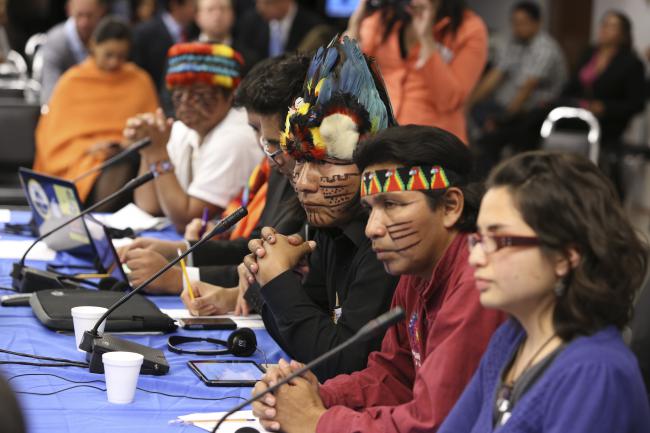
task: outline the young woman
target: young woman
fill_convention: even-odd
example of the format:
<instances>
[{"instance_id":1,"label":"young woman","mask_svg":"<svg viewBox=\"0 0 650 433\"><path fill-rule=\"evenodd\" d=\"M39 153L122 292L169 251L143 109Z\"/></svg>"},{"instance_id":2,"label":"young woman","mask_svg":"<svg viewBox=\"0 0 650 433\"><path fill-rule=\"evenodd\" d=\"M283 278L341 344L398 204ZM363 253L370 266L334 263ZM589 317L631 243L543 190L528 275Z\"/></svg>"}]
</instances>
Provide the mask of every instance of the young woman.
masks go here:
<instances>
[{"instance_id":1,"label":"young woman","mask_svg":"<svg viewBox=\"0 0 650 433\"><path fill-rule=\"evenodd\" d=\"M487 59L487 30L480 17L466 8L464 0L417 0L388 2L379 10L370 10L369 0L361 0L356 11L350 19L347 32L350 37L358 40L364 53L375 58L383 74L398 123L435 126L450 131L466 142L465 104L481 75Z\"/></svg>"},{"instance_id":2,"label":"young woman","mask_svg":"<svg viewBox=\"0 0 650 433\"><path fill-rule=\"evenodd\" d=\"M122 131L128 118L142 112L156 110L158 103L153 83L145 72L133 64L127 62L131 43L131 33L127 23L112 17L106 17L99 24L92 37L89 58L66 72L55 87L46 112L40 119L36 132L36 156L34 170L72 180L81 174L100 164L121 149ZM114 191L135 174L135 165L132 169L127 165L115 166L110 175L102 176L98 173L88 176L76 183L81 199L88 201L96 201Z\"/></svg>"},{"instance_id":3,"label":"young woman","mask_svg":"<svg viewBox=\"0 0 650 433\"><path fill-rule=\"evenodd\" d=\"M637 361L622 340L620 332L630 318L634 296L645 274L647 263L647 250L638 238L619 205L613 187L596 166L579 156L544 152L528 152L502 163L490 175L478 218L478 232L470 238L470 263L475 269L475 276L482 305L509 313L511 317L494 335L477 372L438 433L500 432L642 433L650 431L650 409Z\"/></svg>"}]
</instances>

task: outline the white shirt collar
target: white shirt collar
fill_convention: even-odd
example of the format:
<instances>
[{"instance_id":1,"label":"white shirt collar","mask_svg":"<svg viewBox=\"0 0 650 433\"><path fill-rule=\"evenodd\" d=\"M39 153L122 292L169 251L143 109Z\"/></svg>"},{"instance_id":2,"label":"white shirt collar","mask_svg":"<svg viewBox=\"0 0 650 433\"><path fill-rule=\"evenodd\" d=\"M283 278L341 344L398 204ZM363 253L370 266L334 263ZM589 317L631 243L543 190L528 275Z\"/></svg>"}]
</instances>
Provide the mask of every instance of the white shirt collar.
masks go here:
<instances>
[{"instance_id":1,"label":"white shirt collar","mask_svg":"<svg viewBox=\"0 0 650 433\"><path fill-rule=\"evenodd\" d=\"M66 21L64 25L65 34L70 47L74 57L77 63L80 63L87 57L88 53L87 49L83 42L82 42L77 30L75 21L73 17L69 17Z\"/></svg>"},{"instance_id":2,"label":"white shirt collar","mask_svg":"<svg viewBox=\"0 0 650 433\"><path fill-rule=\"evenodd\" d=\"M182 27L168 12L164 12L161 16L162 21L172 37L175 43L181 42L183 31Z\"/></svg>"}]
</instances>

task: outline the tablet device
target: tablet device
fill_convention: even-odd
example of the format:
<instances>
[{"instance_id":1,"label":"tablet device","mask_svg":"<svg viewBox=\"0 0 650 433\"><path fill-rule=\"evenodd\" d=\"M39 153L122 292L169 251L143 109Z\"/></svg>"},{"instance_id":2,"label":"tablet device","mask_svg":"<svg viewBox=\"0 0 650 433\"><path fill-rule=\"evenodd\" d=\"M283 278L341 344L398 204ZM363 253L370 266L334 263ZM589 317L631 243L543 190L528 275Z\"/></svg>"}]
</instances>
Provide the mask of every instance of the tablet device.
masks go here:
<instances>
[{"instance_id":1,"label":"tablet device","mask_svg":"<svg viewBox=\"0 0 650 433\"><path fill-rule=\"evenodd\" d=\"M257 381L259 381L265 372L260 365L253 361L237 360L196 360L192 361L188 361L189 368L208 386L241 387L253 387Z\"/></svg>"},{"instance_id":2,"label":"tablet device","mask_svg":"<svg viewBox=\"0 0 650 433\"><path fill-rule=\"evenodd\" d=\"M207 317L205 318L184 318L178 320L179 326L185 329L192 330L232 330L237 329L237 325L231 318L215 317L211 318Z\"/></svg>"}]
</instances>

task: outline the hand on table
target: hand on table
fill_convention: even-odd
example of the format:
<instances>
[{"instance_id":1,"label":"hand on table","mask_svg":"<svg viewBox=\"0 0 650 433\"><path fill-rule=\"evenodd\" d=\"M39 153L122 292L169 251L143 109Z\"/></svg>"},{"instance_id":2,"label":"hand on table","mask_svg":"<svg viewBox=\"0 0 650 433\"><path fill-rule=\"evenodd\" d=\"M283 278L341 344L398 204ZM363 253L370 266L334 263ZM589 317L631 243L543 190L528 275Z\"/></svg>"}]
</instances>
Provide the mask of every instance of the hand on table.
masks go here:
<instances>
[{"instance_id":1,"label":"hand on table","mask_svg":"<svg viewBox=\"0 0 650 433\"><path fill-rule=\"evenodd\" d=\"M154 274L164 267L169 262L162 255L154 251L141 248L134 248L125 253L123 262L128 266L130 272L128 277L131 283L134 287L138 286L144 282ZM147 293L156 294L179 294L182 289L182 272L179 266L174 266L151 283L145 290Z\"/></svg>"},{"instance_id":2,"label":"hand on table","mask_svg":"<svg viewBox=\"0 0 650 433\"><path fill-rule=\"evenodd\" d=\"M313 241L304 242L299 235L285 236L278 233L271 227L266 227L262 229L262 239L256 239L249 241L248 246L251 253L244 258L244 264L249 274L247 277L251 284L254 278L262 287L263 286L282 273L288 270L295 269L301 264L301 260L304 258L316 248L316 243Z\"/></svg>"},{"instance_id":3,"label":"hand on table","mask_svg":"<svg viewBox=\"0 0 650 433\"><path fill-rule=\"evenodd\" d=\"M248 273L244 264L243 263L237 266L238 276L238 293L235 310L235 315L248 316L250 312L250 309L247 302L244 297L246 292L250 286L248 279Z\"/></svg>"},{"instance_id":4,"label":"hand on table","mask_svg":"<svg viewBox=\"0 0 650 433\"><path fill-rule=\"evenodd\" d=\"M288 433L309 432L315 432L318 420L325 410L318 391L319 385L318 381L313 373L309 371L301 376L292 380L289 384L284 385L272 393L266 395L252 404L253 414L259 418L260 422L267 430L276 431L281 430ZM253 395L263 391L305 365L292 360L290 364L281 359L278 366L270 367L262 378L256 385L253 391Z\"/></svg>"},{"instance_id":5,"label":"hand on table","mask_svg":"<svg viewBox=\"0 0 650 433\"><path fill-rule=\"evenodd\" d=\"M181 299L192 315L197 316L207 316L225 314L234 310L237 302L238 292L238 288L225 288L198 281L192 281L191 283L194 296L194 300L191 299L188 288L184 289L181 294Z\"/></svg>"},{"instance_id":6,"label":"hand on table","mask_svg":"<svg viewBox=\"0 0 650 433\"><path fill-rule=\"evenodd\" d=\"M172 260L178 256L177 250L179 249L184 252L187 248L187 244L183 241L170 241L153 238L141 237L137 238L131 243L122 247L118 248L117 252L120 259L123 263L126 261L126 255L130 250L137 249L145 249L151 251L157 252L169 261Z\"/></svg>"}]
</instances>

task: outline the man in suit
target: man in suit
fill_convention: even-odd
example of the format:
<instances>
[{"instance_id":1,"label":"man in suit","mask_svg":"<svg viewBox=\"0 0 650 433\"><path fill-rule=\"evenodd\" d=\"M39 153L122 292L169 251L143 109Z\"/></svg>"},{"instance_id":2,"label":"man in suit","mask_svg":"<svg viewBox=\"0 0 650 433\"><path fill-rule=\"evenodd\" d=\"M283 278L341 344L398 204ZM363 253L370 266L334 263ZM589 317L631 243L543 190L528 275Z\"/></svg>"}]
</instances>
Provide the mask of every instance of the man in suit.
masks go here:
<instances>
[{"instance_id":1,"label":"man in suit","mask_svg":"<svg viewBox=\"0 0 650 433\"><path fill-rule=\"evenodd\" d=\"M193 23L196 10L196 0L165 0L163 12L151 19L136 26L134 33L134 41L133 58L136 64L148 72L159 90L163 90L167 53L170 47L176 43L187 41L191 39L187 28Z\"/></svg>"},{"instance_id":2,"label":"man in suit","mask_svg":"<svg viewBox=\"0 0 650 433\"><path fill-rule=\"evenodd\" d=\"M256 62L268 57L274 57L287 52L296 50L303 38L315 27L323 22L319 16L297 4L295 0L256 0L256 9L248 11L242 18L239 27L246 30L239 32L238 41L249 50L255 54L255 58L250 60Z\"/></svg>"},{"instance_id":3,"label":"man in suit","mask_svg":"<svg viewBox=\"0 0 650 433\"><path fill-rule=\"evenodd\" d=\"M47 40L43 47L43 70L41 94L41 104L47 103L60 76L68 69L84 60L88 54L88 44L96 26L107 10L107 0L69 0L66 6L69 17L66 21L55 26L47 32Z\"/></svg>"}]
</instances>

